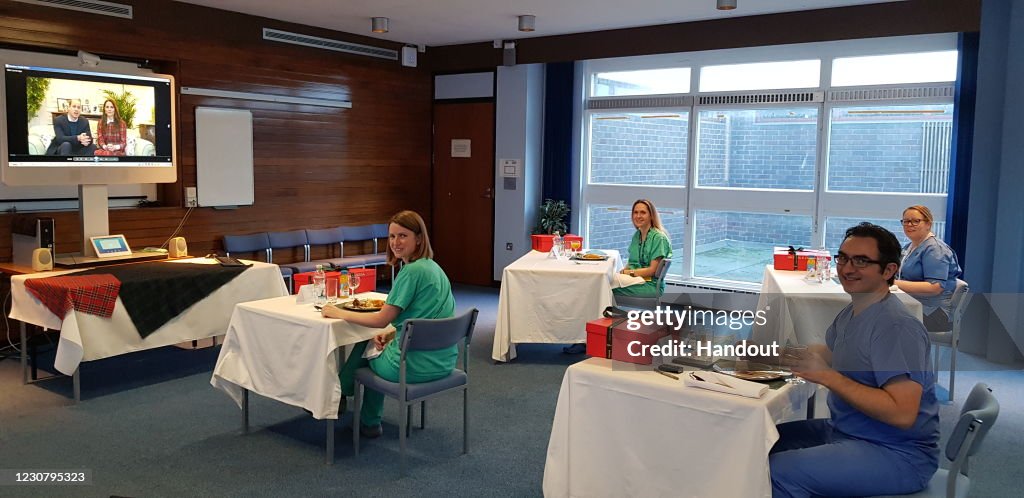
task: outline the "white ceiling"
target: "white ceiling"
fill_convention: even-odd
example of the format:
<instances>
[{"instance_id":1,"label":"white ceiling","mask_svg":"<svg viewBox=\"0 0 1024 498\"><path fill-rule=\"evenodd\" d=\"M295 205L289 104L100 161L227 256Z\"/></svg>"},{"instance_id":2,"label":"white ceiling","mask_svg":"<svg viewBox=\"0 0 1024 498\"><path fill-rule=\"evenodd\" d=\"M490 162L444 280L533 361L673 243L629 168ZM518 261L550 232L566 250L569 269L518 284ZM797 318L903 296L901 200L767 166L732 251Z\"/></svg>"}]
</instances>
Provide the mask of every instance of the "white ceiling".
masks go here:
<instances>
[{"instance_id":1,"label":"white ceiling","mask_svg":"<svg viewBox=\"0 0 1024 498\"><path fill-rule=\"evenodd\" d=\"M716 11L714 0L369 0L177 0L188 3L404 43L433 46L544 36L683 22L885 2L890 0L738 0L738 8L732 11ZM517 31L517 15L530 14L536 16L536 32L526 33ZM390 32L382 34L370 33L370 18L377 16L390 18Z\"/></svg>"}]
</instances>

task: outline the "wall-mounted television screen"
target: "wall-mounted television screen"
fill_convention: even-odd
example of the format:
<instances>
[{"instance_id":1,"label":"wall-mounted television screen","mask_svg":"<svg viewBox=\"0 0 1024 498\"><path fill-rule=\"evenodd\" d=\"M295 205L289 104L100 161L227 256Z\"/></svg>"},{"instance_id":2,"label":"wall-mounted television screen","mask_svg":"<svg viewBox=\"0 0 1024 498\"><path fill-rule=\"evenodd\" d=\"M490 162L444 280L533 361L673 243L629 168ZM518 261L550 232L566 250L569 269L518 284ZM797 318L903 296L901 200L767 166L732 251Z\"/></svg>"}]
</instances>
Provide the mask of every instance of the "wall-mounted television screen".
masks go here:
<instances>
[{"instance_id":1,"label":"wall-mounted television screen","mask_svg":"<svg viewBox=\"0 0 1024 498\"><path fill-rule=\"evenodd\" d=\"M3 182L9 185L46 185L160 183L176 181L174 115L174 80L171 76L148 73L134 74L103 72L90 68L53 67L28 61L5 61L3 65L3 83L0 89L0 105L3 109L0 138L3 145L1 161Z\"/></svg>"}]
</instances>

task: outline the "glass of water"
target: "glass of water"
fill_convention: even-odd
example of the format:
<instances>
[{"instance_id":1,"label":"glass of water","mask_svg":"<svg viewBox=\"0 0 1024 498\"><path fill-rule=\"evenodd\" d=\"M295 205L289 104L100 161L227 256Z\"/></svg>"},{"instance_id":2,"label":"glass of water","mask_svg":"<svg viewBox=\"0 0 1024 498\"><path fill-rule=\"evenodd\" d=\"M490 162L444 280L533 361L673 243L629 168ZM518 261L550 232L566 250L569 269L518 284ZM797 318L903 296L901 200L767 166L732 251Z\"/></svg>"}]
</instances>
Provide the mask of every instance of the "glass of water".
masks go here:
<instances>
[{"instance_id":1,"label":"glass of water","mask_svg":"<svg viewBox=\"0 0 1024 498\"><path fill-rule=\"evenodd\" d=\"M354 296L357 294L360 283L360 276L355 273L349 273L349 279L348 283L349 287L349 297Z\"/></svg>"}]
</instances>

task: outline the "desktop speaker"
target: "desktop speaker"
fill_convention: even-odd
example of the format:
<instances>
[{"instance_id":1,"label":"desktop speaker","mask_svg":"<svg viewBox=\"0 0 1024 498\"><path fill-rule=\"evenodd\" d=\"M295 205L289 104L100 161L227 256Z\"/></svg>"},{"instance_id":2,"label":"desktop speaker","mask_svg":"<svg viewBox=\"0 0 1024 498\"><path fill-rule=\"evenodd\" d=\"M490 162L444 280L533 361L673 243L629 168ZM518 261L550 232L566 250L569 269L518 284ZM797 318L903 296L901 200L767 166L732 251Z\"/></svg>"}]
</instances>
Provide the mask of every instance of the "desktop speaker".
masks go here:
<instances>
[{"instance_id":1,"label":"desktop speaker","mask_svg":"<svg viewBox=\"0 0 1024 498\"><path fill-rule=\"evenodd\" d=\"M168 252L169 257L174 258L180 258L188 256L186 240L184 237L173 237L169 243Z\"/></svg>"},{"instance_id":2,"label":"desktop speaker","mask_svg":"<svg viewBox=\"0 0 1024 498\"><path fill-rule=\"evenodd\" d=\"M32 253L32 257L31 266L34 272L53 270L53 260L51 252L48 248L37 248Z\"/></svg>"}]
</instances>

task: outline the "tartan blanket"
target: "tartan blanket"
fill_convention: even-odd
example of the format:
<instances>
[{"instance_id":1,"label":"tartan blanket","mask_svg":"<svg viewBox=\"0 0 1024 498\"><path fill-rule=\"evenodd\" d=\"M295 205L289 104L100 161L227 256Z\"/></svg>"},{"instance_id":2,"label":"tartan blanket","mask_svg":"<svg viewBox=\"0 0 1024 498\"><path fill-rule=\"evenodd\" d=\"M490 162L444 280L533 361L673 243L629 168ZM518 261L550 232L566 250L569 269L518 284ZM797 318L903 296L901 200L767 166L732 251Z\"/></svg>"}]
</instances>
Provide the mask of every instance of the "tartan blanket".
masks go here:
<instances>
[{"instance_id":1,"label":"tartan blanket","mask_svg":"<svg viewBox=\"0 0 1024 498\"><path fill-rule=\"evenodd\" d=\"M121 284L119 280L112 275L84 275L72 274L46 278L30 279L25 281L26 289L39 300L49 310L56 316L62 319L68 312L72 308L82 312L108 318L112 315Z\"/></svg>"},{"instance_id":2,"label":"tartan blanket","mask_svg":"<svg viewBox=\"0 0 1024 498\"><path fill-rule=\"evenodd\" d=\"M216 265L185 263L169 263L157 261L97 268L60 276L26 280L26 288L42 302L49 310L62 319L70 308L83 312L109 318L118 297L139 333L144 338L245 271L249 267L224 267Z\"/></svg>"}]
</instances>

